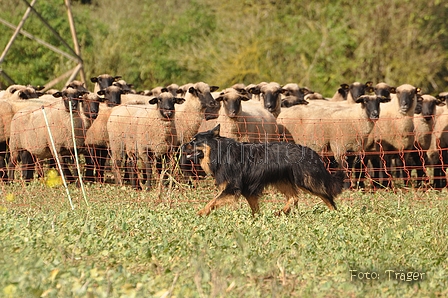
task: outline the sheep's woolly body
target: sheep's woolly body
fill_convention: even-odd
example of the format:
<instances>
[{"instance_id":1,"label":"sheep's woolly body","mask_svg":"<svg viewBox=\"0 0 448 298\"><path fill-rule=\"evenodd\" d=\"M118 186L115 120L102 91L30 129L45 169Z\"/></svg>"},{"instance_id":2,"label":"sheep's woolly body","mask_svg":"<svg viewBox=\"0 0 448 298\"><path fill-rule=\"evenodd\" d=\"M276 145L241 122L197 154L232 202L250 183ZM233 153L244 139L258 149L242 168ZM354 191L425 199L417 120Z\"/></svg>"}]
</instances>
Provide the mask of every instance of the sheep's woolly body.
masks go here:
<instances>
[{"instance_id":1,"label":"sheep's woolly body","mask_svg":"<svg viewBox=\"0 0 448 298\"><path fill-rule=\"evenodd\" d=\"M11 133L10 146L11 156L16 159L19 150L27 150L33 155L40 159L49 158L53 156L51 150L52 146L43 114L42 109L36 110L34 106L20 110L20 113L15 114L11 123ZM65 109L64 103L61 101L45 107L44 108L56 149L59 153L64 149L69 149L74 147L72 133L70 115ZM73 121L75 129L76 144L79 148L84 146L84 134L89 124L78 112L73 112Z\"/></svg>"},{"instance_id":2,"label":"sheep's woolly body","mask_svg":"<svg viewBox=\"0 0 448 298\"><path fill-rule=\"evenodd\" d=\"M377 147L381 146L381 150L385 151L404 150L412 148L414 141L414 110L417 102L416 89L413 85L405 84L397 87L397 94L394 94L391 94L391 101L382 105L380 118L377 122L371 135L372 141L376 143ZM406 111L401 108L398 96L396 95L402 92L411 94L412 98L412 102ZM375 151L379 152L380 148L376 148Z\"/></svg>"},{"instance_id":3,"label":"sheep's woolly body","mask_svg":"<svg viewBox=\"0 0 448 298\"><path fill-rule=\"evenodd\" d=\"M113 107L108 107L106 103L101 103L100 106L98 116L87 131L86 134L85 143L87 146L92 145L98 146L107 147L109 143L109 137L107 129L107 122L112 111Z\"/></svg>"},{"instance_id":4,"label":"sheep's woolly body","mask_svg":"<svg viewBox=\"0 0 448 298\"><path fill-rule=\"evenodd\" d=\"M324 153L330 149L333 153L335 158L340 165L346 152L358 152L363 150L366 146L368 137L374 126L374 122L370 120L365 109L361 104L342 106L327 105L327 106L310 105L303 106L294 106L290 108L282 110L277 120L278 124L284 127L289 132L296 143L309 147L318 152Z\"/></svg>"},{"instance_id":5,"label":"sheep's woolly body","mask_svg":"<svg viewBox=\"0 0 448 298\"><path fill-rule=\"evenodd\" d=\"M0 101L0 142L4 142L8 140L10 137L10 131L11 121L13 117L14 113L11 105L6 101Z\"/></svg>"},{"instance_id":6,"label":"sheep's woolly body","mask_svg":"<svg viewBox=\"0 0 448 298\"><path fill-rule=\"evenodd\" d=\"M214 100L210 92L214 92L218 88L213 86L212 87L202 82L194 84L188 84L179 88L179 90L183 90L185 102L183 104L175 106L175 123L177 134L177 141L178 145L189 142L193 136L197 133L201 124L205 118L205 111L207 103L206 101ZM197 94L189 92L190 88L194 88L200 92L204 98L200 99Z\"/></svg>"},{"instance_id":7,"label":"sheep's woolly body","mask_svg":"<svg viewBox=\"0 0 448 298\"><path fill-rule=\"evenodd\" d=\"M221 136L231 138L240 142L255 142L278 141L278 135L279 135L276 123L276 118L269 112L261 106L259 102L249 100L247 101L241 101L241 94L233 88L228 88L222 92L220 96L227 97L227 100L240 101L240 109L232 118L228 115L223 101L222 102L218 117L214 123L219 123ZM201 127L199 131L207 131L206 127Z\"/></svg>"}]
</instances>

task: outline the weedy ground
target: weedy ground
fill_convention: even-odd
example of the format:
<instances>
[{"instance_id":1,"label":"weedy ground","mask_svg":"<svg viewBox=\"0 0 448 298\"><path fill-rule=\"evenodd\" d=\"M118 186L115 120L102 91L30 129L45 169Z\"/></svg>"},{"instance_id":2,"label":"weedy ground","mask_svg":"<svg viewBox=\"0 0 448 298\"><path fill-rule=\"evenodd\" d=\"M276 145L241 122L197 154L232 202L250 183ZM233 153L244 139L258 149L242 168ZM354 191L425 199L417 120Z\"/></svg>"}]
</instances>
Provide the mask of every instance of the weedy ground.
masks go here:
<instances>
[{"instance_id":1,"label":"weedy ground","mask_svg":"<svg viewBox=\"0 0 448 298\"><path fill-rule=\"evenodd\" d=\"M167 190L146 192L108 185L86 185L86 203L80 190L70 185L70 191L74 206L72 211L63 186L50 188L41 183L2 185L0 201L0 296L7 297L382 297L448 297L448 200L446 191L381 191L370 193L346 191L337 200L339 210L331 213L317 197L303 194L297 208L290 215L277 217L272 214L283 206L284 198L269 190L263 198L260 213L253 217L246 202L215 211L209 217L197 217L196 212L217 193L210 179L191 189L177 185Z\"/></svg>"}]
</instances>

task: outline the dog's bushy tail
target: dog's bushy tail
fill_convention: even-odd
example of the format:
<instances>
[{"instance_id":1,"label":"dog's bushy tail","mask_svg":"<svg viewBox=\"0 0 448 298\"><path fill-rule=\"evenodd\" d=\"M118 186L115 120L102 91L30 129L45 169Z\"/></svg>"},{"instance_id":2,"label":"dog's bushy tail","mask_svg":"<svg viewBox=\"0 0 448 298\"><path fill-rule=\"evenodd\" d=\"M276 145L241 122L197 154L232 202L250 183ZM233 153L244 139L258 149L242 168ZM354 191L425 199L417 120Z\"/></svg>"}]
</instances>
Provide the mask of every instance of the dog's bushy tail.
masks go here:
<instances>
[{"instance_id":1,"label":"dog's bushy tail","mask_svg":"<svg viewBox=\"0 0 448 298\"><path fill-rule=\"evenodd\" d=\"M343 185L346 175L344 171L337 171L331 174L331 182L328 186L327 191L328 195L329 195L333 198L337 197L338 195L342 193L343 189Z\"/></svg>"}]
</instances>

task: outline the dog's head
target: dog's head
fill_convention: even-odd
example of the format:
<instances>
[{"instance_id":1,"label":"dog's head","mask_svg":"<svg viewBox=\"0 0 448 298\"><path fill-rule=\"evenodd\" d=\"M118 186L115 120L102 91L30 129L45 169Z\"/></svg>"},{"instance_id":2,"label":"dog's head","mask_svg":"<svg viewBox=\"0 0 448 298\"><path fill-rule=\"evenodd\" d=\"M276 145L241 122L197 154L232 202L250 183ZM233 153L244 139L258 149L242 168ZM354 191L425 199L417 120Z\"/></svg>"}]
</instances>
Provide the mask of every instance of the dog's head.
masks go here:
<instances>
[{"instance_id":1,"label":"dog's head","mask_svg":"<svg viewBox=\"0 0 448 298\"><path fill-rule=\"evenodd\" d=\"M207 160L210 158L210 154L212 146L216 143L216 139L220 137L219 135L220 131L220 123L216 127L208 131L199 133L194 136L190 142L183 145L182 147L182 151L185 155L187 160L193 160L196 164L200 160Z\"/></svg>"}]
</instances>

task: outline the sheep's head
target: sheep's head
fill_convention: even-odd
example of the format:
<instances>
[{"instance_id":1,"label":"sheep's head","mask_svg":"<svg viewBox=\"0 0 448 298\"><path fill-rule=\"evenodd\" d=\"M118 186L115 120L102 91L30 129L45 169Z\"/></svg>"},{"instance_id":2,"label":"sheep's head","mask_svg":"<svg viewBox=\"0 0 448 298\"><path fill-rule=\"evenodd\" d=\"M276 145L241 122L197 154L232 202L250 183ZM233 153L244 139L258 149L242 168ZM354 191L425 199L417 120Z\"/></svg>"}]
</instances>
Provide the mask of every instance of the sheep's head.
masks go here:
<instances>
[{"instance_id":1,"label":"sheep's head","mask_svg":"<svg viewBox=\"0 0 448 298\"><path fill-rule=\"evenodd\" d=\"M99 109L100 102L104 101L97 94L88 92L82 95L82 107L84 115L89 119L95 119L98 117Z\"/></svg>"},{"instance_id":2,"label":"sheep's head","mask_svg":"<svg viewBox=\"0 0 448 298\"><path fill-rule=\"evenodd\" d=\"M374 87L374 92L376 95L385 97L390 98L390 94L392 94L396 92L396 88L394 87L392 87L387 84L383 82L379 83Z\"/></svg>"},{"instance_id":3,"label":"sheep's head","mask_svg":"<svg viewBox=\"0 0 448 298\"><path fill-rule=\"evenodd\" d=\"M6 90L7 93L9 97L14 94L15 95L16 95L18 99L24 99L24 100L32 98L38 98L39 94L33 87L21 85L10 85Z\"/></svg>"},{"instance_id":4,"label":"sheep's head","mask_svg":"<svg viewBox=\"0 0 448 298\"><path fill-rule=\"evenodd\" d=\"M89 93L85 91L80 91L76 89L70 88L57 92L52 95L57 98L61 96L64 103L66 111L70 111L70 105L72 110L73 111L77 111L79 108L79 104L84 94Z\"/></svg>"},{"instance_id":5,"label":"sheep's head","mask_svg":"<svg viewBox=\"0 0 448 298\"><path fill-rule=\"evenodd\" d=\"M349 92L354 100L356 101L357 98L368 93L372 93L374 90L372 86L373 82L369 81L364 84L359 82L355 82L351 84L350 85L348 89L349 89Z\"/></svg>"},{"instance_id":6,"label":"sheep's head","mask_svg":"<svg viewBox=\"0 0 448 298\"><path fill-rule=\"evenodd\" d=\"M404 84L396 88L396 95L398 100L399 106L399 110L401 114L405 115L409 113L414 111L417 101L417 95L420 91L421 89L413 86L409 84Z\"/></svg>"},{"instance_id":7,"label":"sheep's head","mask_svg":"<svg viewBox=\"0 0 448 298\"><path fill-rule=\"evenodd\" d=\"M426 95L418 95L417 98L417 103L415 107L414 114L420 114L423 118L424 120L428 121L432 120L436 113L436 106L439 105L444 105L445 103L437 98L430 95L424 94Z\"/></svg>"},{"instance_id":8,"label":"sheep's head","mask_svg":"<svg viewBox=\"0 0 448 298\"><path fill-rule=\"evenodd\" d=\"M174 97L172 93L170 92L165 88L163 88L161 93L156 97L153 98L149 100L149 104L157 104L157 108L160 113L161 117L161 119L166 120L168 121L173 119L175 114L175 104L182 104L185 100L184 98L180 98Z\"/></svg>"},{"instance_id":9,"label":"sheep's head","mask_svg":"<svg viewBox=\"0 0 448 298\"><path fill-rule=\"evenodd\" d=\"M224 109L226 115L230 118L234 118L238 116L241 112L242 108L241 101L247 101L251 99L247 95L246 91L243 89L239 92L233 88L224 89L216 99L216 101L221 102L221 104Z\"/></svg>"},{"instance_id":10,"label":"sheep's head","mask_svg":"<svg viewBox=\"0 0 448 298\"><path fill-rule=\"evenodd\" d=\"M135 93L133 89L132 90L133 86L132 84L129 84L125 81L121 79L120 80L116 80L110 85L116 86L120 88L121 88L123 94Z\"/></svg>"},{"instance_id":11,"label":"sheep's head","mask_svg":"<svg viewBox=\"0 0 448 298\"><path fill-rule=\"evenodd\" d=\"M380 103L382 103L390 101L390 98L382 97L384 96L370 95L363 95L359 97L358 97L355 102L362 105L362 107L365 111L366 115L370 121L376 121L379 119L380 111Z\"/></svg>"},{"instance_id":12,"label":"sheep's head","mask_svg":"<svg viewBox=\"0 0 448 298\"><path fill-rule=\"evenodd\" d=\"M65 88L72 88L80 90L78 91L83 91L87 92L88 91L85 86L83 82L76 80L74 80L65 86Z\"/></svg>"},{"instance_id":13,"label":"sheep's head","mask_svg":"<svg viewBox=\"0 0 448 298\"><path fill-rule=\"evenodd\" d=\"M108 87L97 92L98 95L104 96L104 102L105 100L107 102L107 106L111 107L116 106L121 104L121 95L123 92L121 88L113 85Z\"/></svg>"},{"instance_id":14,"label":"sheep's head","mask_svg":"<svg viewBox=\"0 0 448 298\"><path fill-rule=\"evenodd\" d=\"M121 76L115 76L115 77L108 74L103 74L96 77L92 77L91 80L92 83L94 83L98 84L100 90L107 88L107 87L112 85L113 83L121 78Z\"/></svg>"},{"instance_id":15,"label":"sheep's head","mask_svg":"<svg viewBox=\"0 0 448 298\"><path fill-rule=\"evenodd\" d=\"M186 93L189 93L195 98L199 101L200 104L203 111L207 108L212 108L210 109L218 108L219 110L219 103L215 100L211 94L211 92L218 90L219 86L210 86L207 84L202 82L198 82L198 83L190 85L188 88L188 92ZM187 100L188 94L185 96Z\"/></svg>"},{"instance_id":16,"label":"sheep's head","mask_svg":"<svg viewBox=\"0 0 448 298\"><path fill-rule=\"evenodd\" d=\"M300 88L297 84L293 83L288 83L282 87L281 92L284 96L282 100L281 105L283 107L290 107L294 105L308 104L308 101L305 100L305 95L315 93L309 89L305 87L304 88Z\"/></svg>"},{"instance_id":17,"label":"sheep's head","mask_svg":"<svg viewBox=\"0 0 448 298\"><path fill-rule=\"evenodd\" d=\"M275 112L280 108L281 104L281 96L282 88L279 83L274 82L266 83L264 82L257 85L257 87L251 89L250 92L253 94L259 94L264 107L266 109L270 112Z\"/></svg>"}]
</instances>

